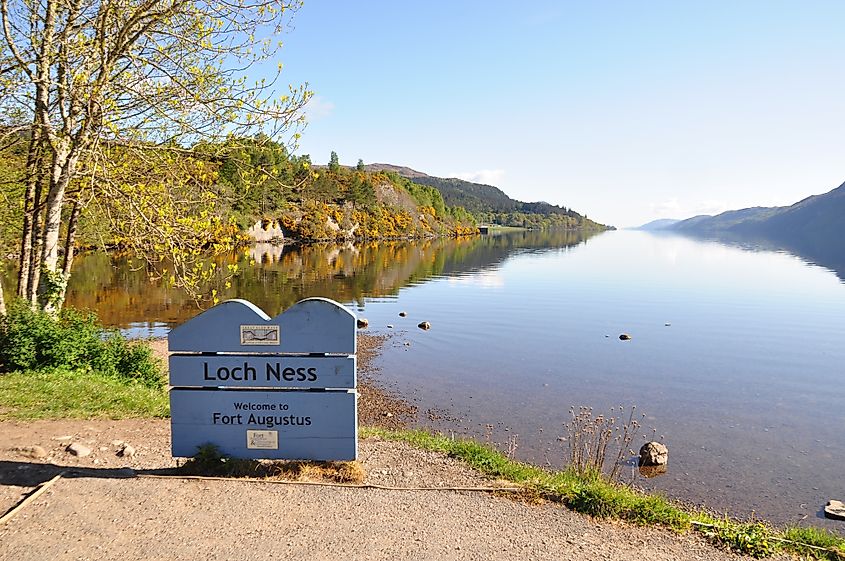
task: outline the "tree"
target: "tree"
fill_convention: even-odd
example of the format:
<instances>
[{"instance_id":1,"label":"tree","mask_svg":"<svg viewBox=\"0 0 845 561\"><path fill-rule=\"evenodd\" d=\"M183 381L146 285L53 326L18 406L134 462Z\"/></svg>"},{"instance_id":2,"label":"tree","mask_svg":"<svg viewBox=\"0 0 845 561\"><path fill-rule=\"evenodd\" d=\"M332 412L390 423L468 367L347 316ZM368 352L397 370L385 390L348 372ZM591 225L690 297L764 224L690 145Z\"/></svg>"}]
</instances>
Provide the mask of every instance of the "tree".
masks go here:
<instances>
[{"instance_id":1,"label":"tree","mask_svg":"<svg viewBox=\"0 0 845 561\"><path fill-rule=\"evenodd\" d=\"M20 257L19 294L51 311L60 308L70 270L76 223L83 208L102 186L109 152L118 148L133 152L141 162L154 152L189 153L198 140L218 141L228 137L246 137L263 130L269 139L292 133L303 118L301 110L310 95L305 86L289 87L284 97L273 99L281 67L271 79L249 80L247 75L257 64L273 57L281 46L275 37L284 31L298 2L263 0L0 0L0 126L0 150L8 139L23 135L28 143ZM166 236L166 229L153 227L136 235ZM59 263L61 233L65 235L64 263ZM115 218L129 219L137 205L127 204L128 215Z\"/></svg>"},{"instance_id":2,"label":"tree","mask_svg":"<svg viewBox=\"0 0 845 561\"><path fill-rule=\"evenodd\" d=\"M359 159L357 164L356 166L356 170L360 172L361 172L365 171L365 167L364 163L362 159Z\"/></svg>"},{"instance_id":3,"label":"tree","mask_svg":"<svg viewBox=\"0 0 845 561\"><path fill-rule=\"evenodd\" d=\"M338 172L340 169L339 159L337 154L335 151L331 151L330 160L328 166L329 170L333 172Z\"/></svg>"}]
</instances>

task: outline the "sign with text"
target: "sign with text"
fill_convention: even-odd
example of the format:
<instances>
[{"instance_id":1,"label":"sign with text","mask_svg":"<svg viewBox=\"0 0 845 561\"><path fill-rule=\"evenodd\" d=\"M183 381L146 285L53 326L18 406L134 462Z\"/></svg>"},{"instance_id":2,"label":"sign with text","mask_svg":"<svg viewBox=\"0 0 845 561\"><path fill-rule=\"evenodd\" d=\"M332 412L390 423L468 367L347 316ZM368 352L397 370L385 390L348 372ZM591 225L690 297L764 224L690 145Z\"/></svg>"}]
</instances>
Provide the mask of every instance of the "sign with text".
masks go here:
<instances>
[{"instance_id":1,"label":"sign with text","mask_svg":"<svg viewBox=\"0 0 845 561\"><path fill-rule=\"evenodd\" d=\"M168 338L170 379L172 454L177 457L192 457L202 445L212 444L229 457L256 459L354 460L357 456L356 317L338 302L322 298L309 298L299 302L275 318L271 318L251 303L243 300L226 301L202 313L171 331Z\"/></svg>"},{"instance_id":2,"label":"sign with text","mask_svg":"<svg viewBox=\"0 0 845 561\"><path fill-rule=\"evenodd\" d=\"M170 385L184 387L258 387L291 388L354 389L356 385L356 358L352 356L304 357L298 356L244 355L198 355L174 354L169 357Z\"/></svg>"},{"instance_id":3,"label":"sign with text","mask_svg":"<svg viewBox=\"0 0 845 561\"><path fill-rule=\"evenodd\" d=\"M334 460L355 458L357 430L356 393L349 391L327 392L277 391L220 391L204 389L173 389L170 397L171 405L172 451L174 456L187 457L195 455L198 447L211 442L225 455L241 458Z\"/></svg>"}]
</instances>

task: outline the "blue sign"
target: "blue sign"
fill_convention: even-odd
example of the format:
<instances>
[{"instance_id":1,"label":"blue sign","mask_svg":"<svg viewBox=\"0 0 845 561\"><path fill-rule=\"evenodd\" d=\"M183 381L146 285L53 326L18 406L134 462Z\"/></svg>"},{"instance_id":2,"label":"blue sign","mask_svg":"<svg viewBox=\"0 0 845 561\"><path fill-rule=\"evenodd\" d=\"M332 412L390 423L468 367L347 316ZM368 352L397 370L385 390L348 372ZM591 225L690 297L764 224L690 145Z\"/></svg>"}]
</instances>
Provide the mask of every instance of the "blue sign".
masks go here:
<instances>
[{"instance_id":1,"label":"blue sign","mask_svg":"<svg viewBox=\"0 0 845 561\"><path fill-rule=\"evenodd\" d=\"M357 459L356 317L338 302L322 298L310 298L301 301L273 319L248 301L236 300L223 302L172 330L168 339L171 355L169 359L172 451L174 457L193 457L202 445L212 444L228 457L255 459L353 460Z\"/></svg>"}]
</instances>

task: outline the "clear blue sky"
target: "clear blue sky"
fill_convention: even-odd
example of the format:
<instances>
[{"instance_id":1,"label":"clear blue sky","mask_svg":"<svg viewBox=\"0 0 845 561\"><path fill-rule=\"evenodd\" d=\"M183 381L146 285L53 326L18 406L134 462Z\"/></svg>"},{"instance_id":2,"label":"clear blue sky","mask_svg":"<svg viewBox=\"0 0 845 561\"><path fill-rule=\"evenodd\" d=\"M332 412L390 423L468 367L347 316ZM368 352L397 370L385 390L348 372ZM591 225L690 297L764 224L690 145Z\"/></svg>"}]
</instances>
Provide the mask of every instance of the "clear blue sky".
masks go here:
<instances>
[{"instance_id":1,"label":"clear blue sky","mask_svg":"<svg viewBox=\"0 0 845 561\"><path fill-rule=\"evenodd\" d=\"M408 166L435 176L458 177L494 184L515 198L528 201L542 200L570 207L604 223L627 227L664 217L680 218L755 205L784 205L838 186L845 177L845 2L799 1L660 2L368 1L357 2L306 0L280 53L286 83L308 82L315 95L298 152L311 154L314 163L325 163L334 149L344 164L383 162Z\"/></svg>"}]
</instances>

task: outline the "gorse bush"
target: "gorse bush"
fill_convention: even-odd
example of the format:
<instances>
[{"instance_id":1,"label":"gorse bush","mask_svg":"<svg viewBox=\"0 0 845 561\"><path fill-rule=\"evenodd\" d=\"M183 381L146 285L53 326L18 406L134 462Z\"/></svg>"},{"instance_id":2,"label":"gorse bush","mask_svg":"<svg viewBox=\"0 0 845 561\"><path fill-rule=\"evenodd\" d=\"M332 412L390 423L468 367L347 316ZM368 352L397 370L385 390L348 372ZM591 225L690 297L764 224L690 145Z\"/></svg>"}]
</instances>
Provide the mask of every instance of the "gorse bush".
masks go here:
<instances>
[{"instance_id":1,"label":"gorse bush","mask_svg":"<svg viewBox=\"0 0 845 561\"><path fill-rule=\"evenodd\" d=\"M56 368L89 370L99 374L136 381L150 387L163 387L164 379L161 368L146 345L130 343L116 331L103 328L93 313L85 313L71 309L64 309L56 316L33 310L23 301L16 301L10 308L6 316L0 318L0 370L7 372Z\"/></svg>"}]
</instances>

